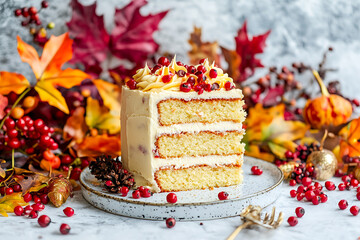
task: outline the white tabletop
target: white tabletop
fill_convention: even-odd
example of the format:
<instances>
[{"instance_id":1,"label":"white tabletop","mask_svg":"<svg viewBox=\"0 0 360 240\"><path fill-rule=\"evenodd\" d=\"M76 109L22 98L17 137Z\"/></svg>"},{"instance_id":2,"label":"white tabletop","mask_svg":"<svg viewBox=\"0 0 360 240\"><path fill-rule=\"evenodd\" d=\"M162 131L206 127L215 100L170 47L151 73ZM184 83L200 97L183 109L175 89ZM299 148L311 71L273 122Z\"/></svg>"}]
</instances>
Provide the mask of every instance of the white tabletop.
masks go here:
<instances>
[{"instance_id":1,"label":"white tabletop","mask_svg":"<svg viewBox=\"0 0 360 240\"><path fill-rule=\"evenodd\" d=\"M47 214L52 220L52 224L46 228L41 228L38 224L36 219L29 219L25 217L18 217L11 213L8 218L0 217L0 239L24 239L28 240L37 239L84 239L88 240L97 239L183 239L225 239L240 223L239 217L207 221L202 221L202 226L200 221L188 222L177 222L175 227L171 229L167 228L164 221L154 221L133 219L110 214L97 209L86 202L79 191L61 207L57 209L49 204L41 214ZM295 199L290 198L289 191L293 188L284 183L282 196L273 204L285 214L285 220L281 227L275 230L270 230L258 228L243 230L236 239L286 239L358 239L360 235L360 216L352 216L349 210L352 205L360 205L360 201L356 199L356 189L341 192L337 190L330 192L325 190L329 198L328 202L315 206L308 202L299 202ZM297 206L303 207L306 212L296 227L290 227L287 222L287 218L293 214ZM71 227L71 232L66 237L60 234L59 229L61 223L68 223ZM69 206L75 209L75 215L69 218L64 215L62 210ZM337 203L342 199L346 199L349 203L349 207L345 210L339 210ZM340 183L340 178L333 178L333 182ZM264 210L271 212L271 206Z\"/></svg>"}]
</instances>

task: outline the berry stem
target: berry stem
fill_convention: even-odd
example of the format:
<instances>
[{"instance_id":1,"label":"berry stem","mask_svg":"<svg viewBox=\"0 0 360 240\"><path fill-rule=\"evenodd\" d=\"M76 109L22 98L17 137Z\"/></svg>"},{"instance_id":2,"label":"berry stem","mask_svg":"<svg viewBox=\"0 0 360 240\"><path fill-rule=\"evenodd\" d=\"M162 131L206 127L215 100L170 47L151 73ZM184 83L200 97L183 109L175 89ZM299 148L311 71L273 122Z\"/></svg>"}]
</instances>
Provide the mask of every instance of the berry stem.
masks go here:
<instances>
[{"instance_id":1,"label":"berry stem","mask_svg":"<svg viewBox=\"0 0 360 240\"><path fill-rule=\"evenodd\" d=\"M29 88L25 89L22 93L17 99L13 105L8 113L2 120L0 124L0 128L1 130L3 126L5 121L10 115L13 110L24 97L31 89L31 87L27 87Z\"/></svg>"},{"instance_id":2,"label":"berry stem","mask_svg":"<svg viewBox=\"0 0 360 240\"><path fill-rule=\"evenodd\" d=\"M319 85L322 95L327 97L331 95L329 93L327 89L327 88L323 82L319 74L316 70L312 70L312 72L316 80Z\"/></svg>"}]
</instances>

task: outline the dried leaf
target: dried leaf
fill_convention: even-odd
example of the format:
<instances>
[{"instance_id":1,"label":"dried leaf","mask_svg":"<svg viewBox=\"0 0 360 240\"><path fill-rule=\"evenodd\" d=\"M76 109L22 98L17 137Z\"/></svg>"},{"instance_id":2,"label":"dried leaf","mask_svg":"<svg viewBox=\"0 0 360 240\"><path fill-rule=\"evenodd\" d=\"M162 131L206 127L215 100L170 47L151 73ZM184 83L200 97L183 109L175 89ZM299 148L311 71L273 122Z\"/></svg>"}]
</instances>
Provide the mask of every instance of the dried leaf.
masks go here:
<instances>
[{"instance_id":1,"label":"dried leaf","mask_svg":"<svg viewBox=\"0 0 360 240\"><path fill-rule=\"evenodd\" d=\"M24 90L30 86L30 84L26 78L23 75L15 73L1 71L0 74L0 94L6 95L8 94L12 91L18 94L22 93Z\"/></svg>"},{"instance_id":2,"label":"dried leaf","mask_svg":"<svg viewBox=\"0 0 360 240\"><path fill-rule=\"evenodd\" d=\"M87 136L82 143L77 145L74 147L77 151L78 158L79 157L95 157L104 154L115 156L117 156L121 155L121 149L120 136L109 136L105 134L101 135L93 136Z\"/></svg>"},{"instance_id":3,"label":"dried leaf","mask_svg":"<svg viewBox=\"0 0 360 240\"><path fill-rule=\"evenodd\" d=\"M237 53L235 50L229 50L225 48L221 47L222 52L224 56L225 60L228 64L229 65L227 71L228 75L234 79L239 79L240 77L240 72L239 67L241 63L241 58Z\"/></svg>"},{"instance_id":4,"label":"dried leaf","mask_svg":"<svg viewBox=\"0 0 360 240\"><path fill-rule=\"evenodd\" d=\"M204 58L208 58L211 64L214 60L217 65L220 65L220 57L218 53L217 54L219 46L217 42L202 42L201 36L202 34L202 29L197 27L194 27L194 29L190 36L190 38L188 41L191 47L191 49L188 53L190 59L190 63L194 65L198 64L200 60Z\"/></svg>"},{"instance_id":5,"label":"dried leaf","mask_svg":"<svg viewBox=\"0 0 360 240\"><path fill-rule=\"evenodd\" d=\"M77 108L76 108L72 115L68 118L64 127L63 133L63 137L66 141L72 139L79 143L83 140L88 129L86 125L84 116L85 114L85 110L83 107L79 107Z\"/></svg>"},{"instance_id":6,"label":"dried leaf","mask_svg":"<svg viewBox=\"0 0 360 240\"><path fill-rule=\"evenodd\" d=\"M108 130L110 134L114 134L119 132L120 130L120 112L116 112L110 111L105 107L101 107L98 101L93 99L89 97L88 99L87 97L86 118L85 116L86 124L91 128L95 128L99 129Z\"/></svg>"},{"instance_id":7,"label":"dried leaf","mask_svg":"<svg viewBox=\"0 0 360 240\"><path fill-rule=\"evenodd\" d=\"M15 193L8 195L3 196L5 197L0 198L0 214L4 216L4 217L8 217L8 212L13 212L15 207L19 205L21 206L25 206L29 204L24 201L21 191L17 193Z\"/></svg>"},{"instance_id":8,"label":"dried leaf","mask_svg":"<svg viewBox=\"0 0 360 240\"><path fill-rule=\"evenodd\" d=\"M14 178L17 183L21 185L23 193L28 192L35 192L39 190L44 187L49 180L50 179L47 175L24 169L20 168L14 168L15 172L16 175L23 176L25 176L20 178L18 177Z\"/></svg>"},{"instance_id":9,"label":"dried leaf","mask_svg":"<svg viewBox=\"0 0 360 240\"><path fill-rule=\"evenodd\" d=\"M360 156L360 117L356 119L354 119L345 127L341 130L340 130L339 134L341 138L340 143L340 156L342 157L346 155L348 155L351 157L356 157Z\"/></svg>"}]
</instances>

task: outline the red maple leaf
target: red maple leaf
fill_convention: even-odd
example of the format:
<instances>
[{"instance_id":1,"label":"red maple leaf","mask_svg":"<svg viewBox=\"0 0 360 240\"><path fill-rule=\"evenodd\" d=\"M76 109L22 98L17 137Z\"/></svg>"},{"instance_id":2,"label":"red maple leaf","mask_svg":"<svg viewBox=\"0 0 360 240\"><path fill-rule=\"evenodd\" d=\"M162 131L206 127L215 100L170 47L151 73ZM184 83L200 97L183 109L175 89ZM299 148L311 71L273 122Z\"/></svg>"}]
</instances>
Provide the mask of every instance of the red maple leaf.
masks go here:
<instances>
[{"instance_id":1,"label":"red maple leaf","mask_svg":"<svg viewBox=\"0 0 360 240\"><path fill-rule=\"evenodd\" d=\"M240 76L239 82L245 81L248 77L253 76L255 68L261 68L265 66L261 62L261 60L256 58L256 54L263 53L266 45L266 40L269 35L271 31L270 30L263 34L254 37L250 40L248 35L247 28L247 22L245 21L243 25L239 31L237 36L235 37L236 45L236 51L241 58L241 62L239 66Z\"/></svg>"},{"instance_id":2,"label":"red maple leaf","mask_svg":"<svg viewBox=\"0 0 360 240\"><path fill-rule=\"evenodd\" d=\"M96 3L89 6L83 6L76 0L72 0L71 5L73 9L73 13L71 21L67 23L70 35L74 38L74 55L72 61L74 63L80 63L84 65L86 70L96 76L100 74L102 70L100 64L112 55L120 59L128 60L137 64L143 64L146 59L157 51L160 46L153 40L153 34L158 28L160 21L164 18L168 11L158 13L154 15L142 16L139 9L146 4L147 0L134 0L124 7L120 9L116 9L114 18L115 26L110 36L107 32L104 26L103 16L96 15Z\"/></svg>"}]
</instances>

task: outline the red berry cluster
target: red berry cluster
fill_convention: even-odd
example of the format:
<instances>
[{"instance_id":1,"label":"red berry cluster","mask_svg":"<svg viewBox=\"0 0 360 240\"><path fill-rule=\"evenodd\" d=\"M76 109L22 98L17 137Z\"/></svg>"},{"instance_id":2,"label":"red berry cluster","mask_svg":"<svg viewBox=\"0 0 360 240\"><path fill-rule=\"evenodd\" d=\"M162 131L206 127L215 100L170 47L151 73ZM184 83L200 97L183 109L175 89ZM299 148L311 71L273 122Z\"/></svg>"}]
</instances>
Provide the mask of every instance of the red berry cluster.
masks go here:
<instances>
[{"instance_id":1,"label":"red berry cluster","mask_svg":"<svg viewBox=\"0 0 360 240\"><path fill-rule=\"evenodd\" d=\"M297 189L297 190L294 189L290 191L290 195L292 198L296 198L298 201L302 201L304 199L308 201L314 203L312 204L317 205L320 203L325 203L328 199L327 195L322 191L323 187L320 183L316 182L312 186L312 179L309 177L304 177L302 180L302 185L300 185Z\"/></svg>"},{"instance_id":2,"label":"red berry cluster","mask_svg":"<svg viewBox=\"0 0 360 240\"><path fill-rule=\"evenodd\" d=\"M135 190L132 192L132 196L134 199L138 199L142 197L145 198L151 197L153 194L150 190L149 188L146 188L142 186L139 187Z\"/></svg>"},{"instance_id":3,"label":"red berry cluster","mask_svg":"<svg viewBox=\"0 0 360 240\"><path fill-rule=\"evenodd\" d=\"M33 6L29 7L24 7L20 9L16 9L13 14L17 17L21 17L22 16L24 18L21 24L24 27L29 27L30 34L32 34L35 42L42 46L45 44L48 39L47 38L46 30L40 25L42 25L42 21L40 19L39 12L40 14L41 10L47 8L49 5L47 1L42 1L40 10L37 10L37 8ZM54 28L54 23L50 22L47 26L48 30Z\"/></svg>"},{"instance_id":4,"label":"red berry cluster","mask_svg":"<svg viewBox=\"0 0 360 240\"><path fill-rule=\"evenodd\" d=\"M316 178L316 174L314 170L314 167L310 166L306 167L306 163L302 163L297 166L296 166L291 174L291 179L296 181L296 183L302 183L302 180L307 177L314 179ZM293 184L293 181L292 182Z\"/></svg>"},{"instance_id":5,"label":"red berry cluster","mask_svg":"<svg viewBox=\"0 0 360 240\"><path fill-rule=\"evenodd\" d=\"M211 69L208 74L208 77L205 74L207 70L204 65L202 65L205 61L205 59L201 59L199 62L200 65L196 67L192 65L187 65L179 61L178 60L177 65L186 67L186 71L182 70L177 71L177 72L162 76L162 82L166 83L170 82L172 78L175 74L181 77L187 77L187 80L180 85L180 91L185 92L196 91L199 95L206 91L208 92L218 90L220 87L218 83L209 84L207 81L207 77L212 78L216 78L218 74L216 69ZM156 75L156 71L164 66L166 67L170 65L170 61L165 57L158 58L158 63L151 69L151 73ZM125 83L131 89L137 89L137 82L133 79L131 79ZM224 89L228 91L235 88L234 84L230 82L226 82L224 85Z\"/></svg>"},{"instance_id":6,"label":"red berry cluster","mask_svg":"<svg viewBox=\"0 0 360 240\"><path fill-rule=\"evenodd\" d=\"M344 163L360 163L360 157L351 157L348 155L344 155L342 159Z\"/></svg>"},{"instance_id":7,"label":"red berry cluster","mask_svg":"<svg viewBox=\"0 0 360 240\"><path fill-rule=\"evenodd\" d=\"M261 175L263 172L264 171L259 168L257 167L259 166L252 166L251 170L254 176L255 175Z\"/></svg>"},{"instance_id":8,"label":"red berry cluster","mask_svg":"<svg viewBox=\"0 0 360 240\"><path fill-rule=\"evenodd\" d=\"M301 207L297 207L295 210L295 213L297 217L293 216L289 217L288 220L287 220L290 226L296 226L298 223L298 218L300 218L305 214L305 210Z\"/></svg>"},{"instance_id":9,"label":"red berry cluster","mask_svg":"<svg viewBox=\"0 0 360 240\"><path fill-rule=\"evenodd\" d=\"M359 185L359 181L351 174L347 175L342 176L341 181L342 179L342 184L341 182L338 186L339 191L349 190L353 187L354 188L358 186Z\"/></svg>"}]
</instances>

